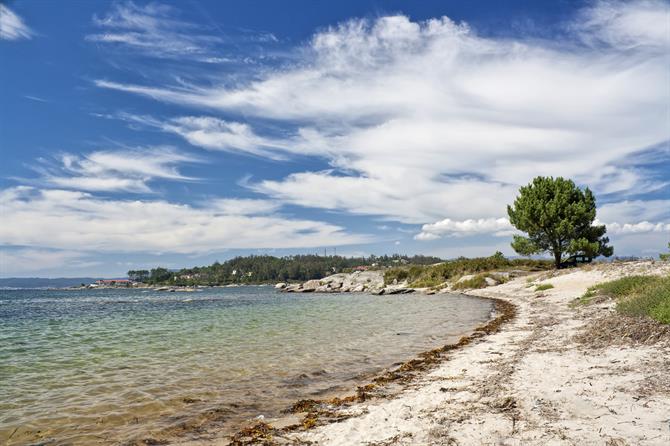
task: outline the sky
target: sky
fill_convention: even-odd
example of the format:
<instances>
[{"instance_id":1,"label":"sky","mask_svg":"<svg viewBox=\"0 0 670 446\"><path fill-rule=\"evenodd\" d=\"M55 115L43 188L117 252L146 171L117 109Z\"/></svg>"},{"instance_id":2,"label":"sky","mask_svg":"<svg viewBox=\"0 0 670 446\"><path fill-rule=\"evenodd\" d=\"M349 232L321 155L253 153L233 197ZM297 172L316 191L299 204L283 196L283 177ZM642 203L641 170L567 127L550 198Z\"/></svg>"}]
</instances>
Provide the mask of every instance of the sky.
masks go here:
<instances>
[{"instance_id":1,"label":"sky","mask_svg":"<svg viewBox=\"0 0 670 446\"><path fill-rule=\"evenodd\" d=\"M520 188L537 175L565 176L596 193L599 222L606 224L616 255L656 256L670 241L670 4L666 1L405 1L263 1L227 2L196 0L172 2L2 0L0 10L0 276L120 276L130 269L205 265L239 255L258 254L336 253L341 255L424 254L444 257L491 255L497 250L514 256L506 210Z\"/></svg>"}]
</instances>

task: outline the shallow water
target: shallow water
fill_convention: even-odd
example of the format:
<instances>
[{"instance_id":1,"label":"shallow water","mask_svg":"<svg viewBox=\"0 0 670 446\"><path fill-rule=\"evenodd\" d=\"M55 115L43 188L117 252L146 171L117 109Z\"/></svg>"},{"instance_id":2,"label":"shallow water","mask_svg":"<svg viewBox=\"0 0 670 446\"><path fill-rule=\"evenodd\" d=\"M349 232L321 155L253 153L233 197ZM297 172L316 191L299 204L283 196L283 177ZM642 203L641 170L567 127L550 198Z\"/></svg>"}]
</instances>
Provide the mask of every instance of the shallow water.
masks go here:
<instances>
[{"instance_id":1,"label":"shallow water","mask_svg":"<svg viewBox=\"0 0 670 446\"><path fill-rule=\"evenodd\" d=\"M62 445L115 444L177 431L182 423L207 419L221 429L235 429L242 421L261 415L274 417L296 400L353 389L362 379L432 348L452 342L488 318L493 307L489 301L455 295L411 295L375 296L360 294L282 294L269 287L210 288L194 293L170 293L141 290L22 290L0 291L0 444L37 444Z\"/></svg>"}]
</instances>

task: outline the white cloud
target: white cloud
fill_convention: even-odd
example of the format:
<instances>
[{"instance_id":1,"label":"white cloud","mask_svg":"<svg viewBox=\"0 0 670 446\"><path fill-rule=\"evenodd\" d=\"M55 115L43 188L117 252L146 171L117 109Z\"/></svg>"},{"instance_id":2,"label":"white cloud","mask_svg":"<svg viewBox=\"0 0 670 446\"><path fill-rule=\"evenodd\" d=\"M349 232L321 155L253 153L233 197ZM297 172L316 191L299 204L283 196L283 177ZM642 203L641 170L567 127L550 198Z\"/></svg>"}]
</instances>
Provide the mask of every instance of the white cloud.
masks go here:
<instances>
[{"instance_id":1,"label":"white cloud","mask_svg":"<svg viewBox=\"0 0 670 446\"><path fill-rule=\"evenodd\" d=\"M632 234L654 232L670 232L670 223L653 223L646 221L635 223L626 223L622 224L616 223L609 223L606 225L609 234Z\"/></svg>"},{"instance_id":2,"label":"white cloud","mask_svg":"<svg viewBox=\"0 0 670 446\"><path fill-rule=\"evenodd\" d=\"M507 218L468 219L463 221L456 221L448 218L435 223L423 225L420 233L415 236L416 240L432 240L440 238L443 236L452 236L486 234L493 234L497 236L507 236L516 231Z\"/></svg>"},{"instance_id":3,"label":"white cloud","mask_svg":"<svg viewBox=\"0 0 670 446\"><path fill-rule=\"evenodd\" d=\"M292 142L279 139L266 138L256 134L248 124L203 116L184 116L162 121L149 116L142 116L123 113L117 116L121 119L133 123L157 128L163 131L181 136L192 145L211 150L217 150L231 152L238 152L278 160L285 160L286 156L282 152L291 150Z\"/></svg>"},{"instance_id":4,"label":"white cloud","mask_svg":"<svg viewBox=\"0 0 670 446\"><path fill-rule=\"evenodd\" d=\"M0 39L10 40L29 39L34 35L33 31L26 25L21 17L16 14L5 5L0 3Z\"/></svg>"},{"instance_id":5,"label":"white cloud","mask_svg":"<svg viewBox=\"0 0 670 446\"><path fill-rule=\"evenodd\" d=\"M635 48L639 46L659 46L668 48L670 44L668 16L668 5L660 1L644 0L635 2L607 1L602 1L595 7L591 7L584 10L580 21L575 29L581 32L585 41L594 44L601 42L626 49Z\"/></svg>"},{"instance_id":6,"label":"white cloud","mask_svg":"<svg viewBox=\"0 0 670 446\"><path fill-rule=\"evenodd\" d=\"M64 264L72 268L91 266L94 262L83 260L84 255L80 252L65 250L51 250L31 248L7 249L0 248L0 276L24 275L31 273L45 273L45 271L62 269Z\"/></svg>"},{"instance_id":7,"label":"white cloud","mask_svg":"<svg viewBox=\"0 0 670 446\"><path fill-rule=\"evenodd\" d=\"M379 216L408 223L426 223L444 219L463 220L502 215L519 187L537 175L567 176L590 186L598 194L644 193L666 187L667 178L655 179L644 169L628 162L631 156L670 139L667 117L670 103L667 68L670 63L667 4L660 1L598 3L581 14L571 26L570 39L558 45L554 40L485 38L445 17L416 23L403 16L382 17L373 21L353 20L317 33L306 48L297 49L301 62L268 71L250 81L232 88L224 86L188 87L142 86L99 80L97 86L144 95L159 100L277 122L294 130L283 138L261 137L249 124L224 122L214 118L184 118L168 130L180 134L193 144L213 148L268 152L265 156L280 157L293 153L322 156L332 164L332 171L294 173L282 180L264 181L248 185L256 191L291 204Z\"/></svg>"},{"instance_id":8,"label":"white cloud","mask_svg":"<svg viewBox=\"0 0 670 446\"><path fill-rule=\"evenodd\" d=\"M369 237L345 232L341 227L317 221L287 218L277 215L250 215L270 212L268 202L257 202L238 200L219 201L208 207L196 207L159 200L149 201L106 200L83 192L60 190L41 190L26 186L4 189L0 194L0 211L3 216L3 223L0 227L0 245L7 245L103 253L118 252L167 252L187 254L206 253L227 249L278 248L300 248L364 243L370 241Z\"/></svg>"},{"instance_id":9,"label":"white cloud","mask_svg":"<svg viewBox=\"0 0 670 446\"><path fill-rule=\"evenodd\" d=\"M670 199L656 199L654 200L627 200L619 202L608 203L598 207L598 218L603 221L618 222L644 221L645 220L651 221L670 220Z\"/></svg>"},{"instance_id":10,"label":"white cloud","mask_svg":"<svg viewBox=\"0 0 670 446\"><path fill-rule=\"evenodd\" d=\"M174 8L166 4L152 3L142 6L135 5L132 1L116 3L109 14L103 17L94 17L94 23L105 31L87 36L87 40L112 45L124 46L154 57L163 58L180 59L187 58L208 63L219 63L228 59L214 55L213 46L223 41L220 37L206 34L199 34L203 27L177 18L179 12Z\"/></svg>"},{"instance_id":11,"label":"white cloud","mask_svg":"<svg viewBox=\"0 0 670 446\"><path fill-rule=\"evenodd\" d=\"M470 219L460 221L447 218L437 222L423 225L420 232L413 237L417 240L427 241L454 236L491 235L502 237L506 237L518 232L507 218L492 218ZM608 235L635 234L653 232L670 232L670 223L642 221L621 223L611 220L608 224L597 218L593 224L602 224L606 225ZM620 208L624 208L630 205L630 209L641 209L644 201L634 202L624 202ZM610 205L605 213L598 209L598 214L604 214L609 216L618 215L611 211L614 207ZM657 216L661 214L652 211L642 212L639 215L652 215ZM625 212L617 213L621 217L632 215ZM670 213L669 209L664 209L664 214Z\"/></svg>"},{"instance_id":12,"label":"white cloud","mask_svg":"<svg viewBox=\"0 0 670 446\"><path fill-rule=\"evenodd\" d=\"M474 179L460 179L449 181L439 181L435 179L422 177L421 172L398 165L394 166L387 165L387 170L374 177L349 176L335 175L330 171L293 174L281 181L266 180L250 186L257 192L268 194L280 200L301 206L336 210L343 209L356 214L381 215L388 219L409 223L423 223L433 221L446 215L451 215L457 218L466 218L474 214L488 214L490 210L498 208L500 204L510 202L518 190L515 186L488 183Z\"/></svg>"},{"instance_id":13,"label":"white cloud","mask_svg":"<svg viewBox=\"0 0 670 446\"><path fill-rule=\"evenodd\" d=\"M179 153L172 148L164 147L153 147L144 149L107 151L96 151L83 156L64 154L60 156L60 166L39 166L35 169L42 174L41 182L47 184L58 187L89 191L108 191L147 192L151 191L147 183L156 179L188 181L193 179L180 174L175 165L184 162L197 162L196 158Z\"/></svg>"},{"instance_id":14,"label":"white cloud","mask_svg":"<svg viewBox=\"0 0 670 446\"><path fill-rule=\"evenodd\" d=\"M236 198L234 199L215 199L210 204L211 207L224 214L231 215L259 215L272 213L278 210L282 205L276 201L259 199L242 199Z\"/></svg>"}]
</instances>

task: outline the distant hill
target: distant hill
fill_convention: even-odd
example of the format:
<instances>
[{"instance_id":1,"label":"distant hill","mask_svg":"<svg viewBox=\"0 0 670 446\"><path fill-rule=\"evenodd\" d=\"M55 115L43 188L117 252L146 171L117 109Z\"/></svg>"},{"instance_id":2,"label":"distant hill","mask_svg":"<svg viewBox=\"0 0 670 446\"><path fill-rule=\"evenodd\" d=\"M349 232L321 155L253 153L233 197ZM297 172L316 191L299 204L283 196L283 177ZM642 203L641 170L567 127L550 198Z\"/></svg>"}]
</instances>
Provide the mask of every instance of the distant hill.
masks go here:
<instances>
[{"instance_id":1,"label":"distant hill","mask_svg":"<svg viewBox=\"0 0 670 446\"><path fill-rule=\"evenodd\" d=\"M36 277L32 278L0 278L0 288L59 288L77 286L83 283L88 284L96 281L98 278L85 277L63 278L41 278Z\"/></svg>"}]
</instances>

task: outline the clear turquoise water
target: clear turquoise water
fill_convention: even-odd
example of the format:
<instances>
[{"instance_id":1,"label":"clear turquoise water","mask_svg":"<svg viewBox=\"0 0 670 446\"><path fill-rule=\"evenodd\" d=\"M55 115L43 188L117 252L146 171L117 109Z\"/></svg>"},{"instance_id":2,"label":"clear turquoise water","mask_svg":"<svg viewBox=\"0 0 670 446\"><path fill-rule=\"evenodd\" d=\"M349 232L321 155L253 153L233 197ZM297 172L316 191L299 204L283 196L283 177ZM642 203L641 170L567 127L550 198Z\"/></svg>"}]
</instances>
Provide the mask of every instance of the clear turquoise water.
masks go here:
<instances>
[{"instance_id":1,"label":"clear turquoise water","mask_svg":"<svg viewBox=\"0 0 670 446\"><path fill-rule=\"evenodd\" d=\"M108 290L60 291L20 290L0 291L0 444L52 444L57 445L116 444L178 431L181 423L207 421L218 429L232 429L260 414L273 418L297 399L315 397L353 389L363 379L427 350L453 341L488 318L493 307L489 301L454 295L400 295L396 296L296 294L279 294L270 287L211 288L195 293L170 293L140 290Z\"/></svg>"}]
</instances>

